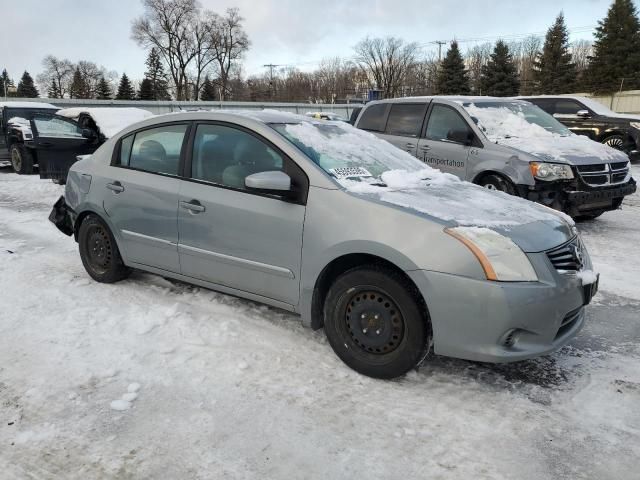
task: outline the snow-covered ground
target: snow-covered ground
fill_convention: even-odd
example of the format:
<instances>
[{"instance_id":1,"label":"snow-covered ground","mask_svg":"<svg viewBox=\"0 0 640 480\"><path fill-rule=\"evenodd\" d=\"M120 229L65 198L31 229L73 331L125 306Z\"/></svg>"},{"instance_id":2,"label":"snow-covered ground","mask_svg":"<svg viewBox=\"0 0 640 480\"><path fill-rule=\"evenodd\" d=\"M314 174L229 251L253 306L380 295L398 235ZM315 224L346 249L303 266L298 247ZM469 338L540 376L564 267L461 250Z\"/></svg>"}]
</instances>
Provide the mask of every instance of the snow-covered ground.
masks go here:
<instances>
[{"instance_id":1,"label":"snow-covered ground","mask_svg":"<svg viewBox=\"0 0 640 480\"><path fill-rule=\"evenodd\" d=\"M601 291L589 309L587 326L571 345L548 357L516 364L497 366L435 357L419 370L397 381L375 381L352 372L335 357L322 333L303 328L295 316L243 300L140 273L116 285L95 284L84 271L74 242L47 221L47 214L62 188L32 176L18 176L2 169L0 181L0 479L105 479L316 478L605 479L637 479L640 447L640 194L627 199L623 209L579 226L601 276Z\"/></svg>"}]
</instances>

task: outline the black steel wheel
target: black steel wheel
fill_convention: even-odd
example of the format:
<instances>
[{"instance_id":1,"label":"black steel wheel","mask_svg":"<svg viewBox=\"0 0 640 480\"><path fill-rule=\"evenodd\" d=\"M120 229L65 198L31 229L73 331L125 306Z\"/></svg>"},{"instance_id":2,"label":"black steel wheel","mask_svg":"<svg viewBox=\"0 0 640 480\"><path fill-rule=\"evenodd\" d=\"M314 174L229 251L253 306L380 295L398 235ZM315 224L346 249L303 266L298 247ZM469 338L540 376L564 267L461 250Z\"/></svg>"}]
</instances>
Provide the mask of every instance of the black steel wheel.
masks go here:
<instances>
[{"instance_id":1,"label":"black steel wheel","mask_svg":"<svg viewBox=\"0 0 640 480\"><path fill-rule=\"evenodd\" d=\"M512 195L516 195L516 190L512 183L508 180L500 175L494 174L488 174L481 178L478 184L490 190L495 190L504 192Z\"/></svg>"},{"instance_id":2,"label":"black steel wheel","mask_svg":"<svg viewBox=\"0 0 640 480\"><path fill-rule=\"evenodd\" d=\"M427 310L414 285L402 275L387 268L372 266L364 266L352 269L339 276L330 287L324 305L324 327L329 342L336 353L348 366L362 374L376 378L388 379L400 376L418 365L427 354L430 341L431 330Z\"/></svg>"},{"instance_id":3,"label":"black steel wheel","mask_svg":"<svg viewBox=\"0 0 640 480\"><path fill-rule=\"evenodd\" d=\"M113 236L107 225L96 215L90 214L81 223L78 235L78 240L81 258L84 266L87 272L94 280L104 283L114 283L127 277L130 273L130 269L125 266L119 253L117 245Z\"/></svg>"}]
</instances>

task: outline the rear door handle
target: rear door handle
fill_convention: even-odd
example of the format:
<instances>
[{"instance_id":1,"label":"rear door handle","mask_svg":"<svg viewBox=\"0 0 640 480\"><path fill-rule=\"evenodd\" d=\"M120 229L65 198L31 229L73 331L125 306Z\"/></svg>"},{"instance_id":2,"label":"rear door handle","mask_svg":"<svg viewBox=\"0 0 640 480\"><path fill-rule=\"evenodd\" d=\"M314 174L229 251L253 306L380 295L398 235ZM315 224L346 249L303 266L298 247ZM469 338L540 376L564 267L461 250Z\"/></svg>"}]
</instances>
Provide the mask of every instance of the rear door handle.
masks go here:
<instances>
[{"instance_id":1,"label":"rear door handle","mask_svg":"<svg viewBox=\"0 0 640 480\"><path fill-rule=\"evenodd\" d=\"M116 182L106 184L106 188L112 191L117 194L123 192L125 189L119 181L114 181Z\"/></svg>"},{"instance_id":2,"label":"rear door handle","mask_svg":"<svg viewBox=\"0 0 640 480\"><path fill-rule=\"evenodd\" d=\"M416 144L410 143L406 143L406 148L415 148L416 146Z\"/></svg>"},{"instance_id":3,"label":"rear door handle","mask_svg":"<svg viewBox=\"0 0 640 480\"><path fill-rule=\"evenodd\" d=\"M425 151L429 151L431 148L431 147L427 145L423 145L422 147L421 145L421 149Z\"/></svg>"},{"instance_id":4,"label":"rear door handle","mask_svg":"<svg viewBox=\"0 0 640 480\"><path fill-rule=\"evenodd\" d=\"M190 202L180 201L180 206L185 209L190 211L191 213L195 214L203 212L206 210L204 206L197 200L191 200Z\"/></svg>"}]
</instances>

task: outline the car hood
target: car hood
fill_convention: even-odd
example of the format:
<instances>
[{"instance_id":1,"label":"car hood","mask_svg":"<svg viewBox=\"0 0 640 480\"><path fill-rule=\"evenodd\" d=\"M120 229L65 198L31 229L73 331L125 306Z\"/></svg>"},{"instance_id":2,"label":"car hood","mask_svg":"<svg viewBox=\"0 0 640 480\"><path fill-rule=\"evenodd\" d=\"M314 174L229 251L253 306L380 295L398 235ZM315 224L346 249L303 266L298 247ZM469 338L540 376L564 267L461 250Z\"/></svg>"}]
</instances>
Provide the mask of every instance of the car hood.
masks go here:
<instances>
[{"instance_id":1,"label":"car hood","mask_svg":"<svg viewBox=\"0 0 640 480\"><path fill-rule=\"evenodd\" d=\"M423 218L438 222L445 226L470 226L490 228L510 238L526 252L537 252L553 248L571 239L576 233L574 221L566 215L539 204L501 192L492 191L459 179L455 176L438 172L432 176L433 169L418 172L394 171L384 173L381 178L385 185L345 180L340 181L348 192L373 201L397 208Z\"/></svg>"},{"instance_id":2,"label":"car hood","mask_svg":"<svg viewBox=\"0 0 640 480\"><path fill-rule=\"evenodd\" d=\"M581 165L629 161L627 155L622 152L592 140L584 136L571 134L566 136L558 135L547 135L539 137L516 137L491 139L498 144L529 154L543 161L576 165Z\"/></svg>"}]
</instances>

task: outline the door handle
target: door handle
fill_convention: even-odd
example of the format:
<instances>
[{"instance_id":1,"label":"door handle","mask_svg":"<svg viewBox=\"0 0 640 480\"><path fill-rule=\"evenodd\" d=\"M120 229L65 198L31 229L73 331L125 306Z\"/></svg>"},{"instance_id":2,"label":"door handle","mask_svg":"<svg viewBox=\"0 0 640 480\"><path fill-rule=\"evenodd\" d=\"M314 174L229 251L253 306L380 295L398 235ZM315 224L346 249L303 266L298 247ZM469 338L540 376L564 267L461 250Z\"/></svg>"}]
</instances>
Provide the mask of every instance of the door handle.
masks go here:
<instances>
[{"instance_id":1,"label":"door handle","mask_svg":"<svg viewBox=\"0 0 640 480\"><path fill-rule=\"evenodd\" d=\"M40 142L40 144L39 145L43 147L48 147L46 148L53 146L53 143L49 142Z\"/></svg>"},{"instance_id":2,"label":"door handle","mask_svg":"<svg viewBox=\"0 0 640 480\"><path fill-rule=\"evenodd\" d=\"M410 143L406 143L406 148L415 148L416 146L416 144Z\"/></svg>"},{"instance_id":3,"label":"door handle","mask_svg":"<svg viewBox=\"0 0 640 480\"><path fill-rule=\"evenodd\" d=\"M427 145L423 145L422 147L421 145L421 149L425 151L429 151L431 148L431 147Z\"/></svg>"},{"instance_id":4,"label":"door handle","mask_svg":"<svg viewBox=\"0 0 640 480\"><path fill-rule=\"evenodd\" d=\"M106 184L106 188L112 191L116 194L123 192L125 189L119 181L114 181L116 182Z\"/></svg>"},{"instance_id":5,"label":"door handle","mask_svg":"<svg viewBox=\"0 0 640 480\"><path fill-rule=\"evenodd\" d=\"M200 204L201 203L197 200L192 200L189 202L181 201L180 206L185 209L190 211L190 213L195 214L203 212L206 210L204 206Z\"/></svg>"}]
</instances>

